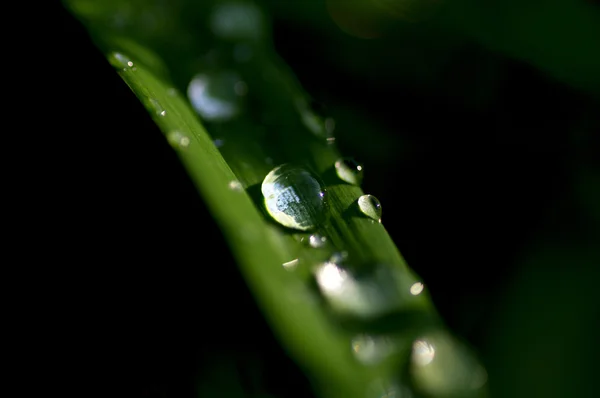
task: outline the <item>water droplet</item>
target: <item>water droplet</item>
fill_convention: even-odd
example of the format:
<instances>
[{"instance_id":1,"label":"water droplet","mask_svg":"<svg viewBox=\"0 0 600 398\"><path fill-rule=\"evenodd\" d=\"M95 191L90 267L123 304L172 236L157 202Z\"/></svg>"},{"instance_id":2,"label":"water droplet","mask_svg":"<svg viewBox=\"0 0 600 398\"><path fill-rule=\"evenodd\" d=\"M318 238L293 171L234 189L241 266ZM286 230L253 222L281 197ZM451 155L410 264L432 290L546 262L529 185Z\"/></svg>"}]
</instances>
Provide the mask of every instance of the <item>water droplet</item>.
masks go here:
<instances>
[{"instance_id":1,"label":"water droplet","mask_svg":"<svg viewBox=\"0 0 600 398\"><path fill-rule=\"evenodd\" d=\"M109 54L108 59L111 65L119 69L123 69L128 70L126 69L131 66L129 66L130 62L132 67L134 63L130 61L129 57L119 52L113 52Z\"/></svg>"},{"instance_id":2,"label":"water droplet","mask_svg":"<svg viewBox=\"0 0 600 398\"><path fill-rule=\"evenodd\" d=\"M326 245L327 239L326 237L318 234L314 234L309 237L309 243L310 247L315 248L320 248Z\"/></svg>"},{"instance_id":3,"label":"water droplet","mask_svg":"<svg viewBox=\"0 0 600 398\"><path fill-rule=\"evenodd\" d=\"M224 145L225 141L222 139L218 138L213 141L214 145L218 148L220 148Z\"/></svg>"},{"instance_id":4,"label":"water droplet","mask_svg":"<svg viewBox=\"0 0 600 398\"><path fill-rule=\"evenodd\" d=\"M296 101L296 105L301 117L303 124L315 135L323 139L328 143L332 143L336 140L333 136L333 131L335 127L335 121L331 118L325 118L324 113L324 107L320 104L313 100L308 101L304 99L300 99Z\"/></svg>"},{"instance_id":5,"label":"water droplet","mask_svg":"<svg viewBox=\"0 0 600 398\"><path fill-rule=\"evenodd\" d=\"M190 144L190 138L182 133L177 131L174 131L167 134L167 139L169 143L173 148L178 149L183 149L187 148Z\"/></svg>"},{"instance_id":6,"label":"water droplet","mask_svg":"<svg viewBox=\"0 0 600 398\"><path fill-rule=\"evenodd\" d=\"M487 373L467 347L446 332L436 332L424 338L414 340L411 359L411 374L413 378L415 387L426 394L434 396L451 394L453 396L466 396L484 385L487 379Z\"/></svg>"},{"instance_id":7,"label":"water droplet","mask_svg":"<svg viewBox=\"0 0 600 398\"><path fill-rule=\"evenodd\" d=\"M127 66L132 67L134 66L132 65L134 65L132 61L128 61L127 64Z\"/></svg>"},{"instance_id":8,"label":"water droplet","mask_svg":"<svg viewBox=\"0 0 600 398\"><path fill-rule=\"evenodd\" d=\"M176 88L172 87L169 87L166 92L169 96L173 97L177 96L178 93Z\"/></svg>"},{"instance_id":9,"label":"water droplet","mask_svg":"<svg viewBox=\"0 0 600 398\"><path fill-rule=\"evenodd\" d=\"M381 336L373 336L365 334L361 334L354 337L351 343L353 354L358 361L367 365L373 365L378 363L390 355L395 351L395 346L389 338Z\"/></svg>"},{"instance_id":10,"label":"water droplet","mask_svg":"<svg viewBox=\"0 0 600 398\"><path fill-rule=\"evenodd\" d=\"M326 191L323 184L315 174L303 168L287 164L283 164L272 169L263 180L261 188L266 209L274 220L286 227L302 230L310 230L324 223L329 218L329 210Z\"/></svg>"},{"instance_id":11,"label":"water droplet","mask_svg":"<svg viewBox=\"0 0 600 398\"><path fill-rule=\"evenodd\" d=\"M392 267L376 266L370 273L359 275L352 272L341 264L329 261L318 266L315 272L315 278L321 293L333 310L342 314L365 318L377 317L397 310L408 303L404 296L408 296L408 291L403 295L400 289L399 279Z\"/></svg>"},{"instance_id":12,"label":"water droplet","mask_svg":"<svg viewBox=\"0 0 600 398\"><path fill-rule=\"evenodd\" d=\"M343 158L336 161L334 166L336 171L337 176L344 181L354 185L360 185L362 181L363 177L363 167L361 164L350 158Z\"/></svg>"},{"instance_id":13,"label":"water droplet","mask_svg":"<svg viewBox=\"0 0 600 398\"><path fill-rule=\"evenodd\" d=\"M219 72L202 73L195 76L190 82L188 86L188 97L193 107L202 118L209 121L226 121L238 115L241 110L241 97L236 91L236 84L241 81L240 77L235 72L227 71L217 71Z\"/></svg>"},{"instance_id":14,"label":"water droplet","mask_svg":"<svg viewBox=\"0 0 600 398\"><path fill-rule=\"evenodd\" d=\"M379 222L381 222L382 210L381 205L379 201L375 196L367 194L368 195L363 195L359 197L358 201L358 205L361 212L370 218Z\"/></svg>"},{"instance_id":15,"label":"water droplet","mask_svg":"<svg viewBox=\"0 0 600 398\"><path fill-rule=\"evenodd\" d=\"M410 286L410 293L415 296L420 294L424 290L424 286L421 282L417 282Z\"/></svg>"},{"instance_id":16,"label":"water droplet","mask_svg":"<svg viewBox=\"0 0 600 398\"><path fill-rule=\"evenodd\" d=\"M282 264L285 270L292 271L296 269L298 265L299 260L297 258L287 262L286 262Z\"/></svg>"},{"instance_id":17,"label":"water droplet","mask_svg":"<svg viewBox=\"0 0 600 398\"><path fill-rule=\"evenodd\" d=\"M166 111L159 102L158 100L151 98L150 97L149 101L156 114L160 116L164 116L166 115Z\"/></svg>"},{"instance_id":18,"label":"water droplet","mask_svg":"<svg viewBox=\"0 0 600 398\"><path fill-rule=\"evenodd\" d=\"M331 256L329 260L329 262L340 265L347 261L348 257L348 252L346 251L337 251L339 252L334 252Z\"/></svg>"},{"instance_id":19,"label":"water droplet","mask_svg":"<svg viewBox=\"0 0 600 398\"><path fill-rule=\"evenodd\" d=\"M239 181L235 180L233 180L229 182L229 188L236 191L241 191L243 190L243 186L242 185Z\"/></svg>"},{"instance_id":20,"label":"water droplet","mask_svg":"<svg viewBox=\"0 0 600 398\"><path fill-rule=\"evenodd\" d=\"M243 41L248 40L257 40L263 37L265 24L261 10L255 4L238 1L231 1L218 4L214 9L210 17L210 27L214 34L222 39L237 40Z\"/></svg>"},{"instance_id":21,"label":"water droplet","mask_svg":"<svg viewBox=\"0 0 600 398\"><path fill-rule=\"evenodd\" d=\"M398 383L394 381L380 379L373 382L369 387L367 394L367 398L412 398L413 396L410 390L406 387L402 386Z\"/></svg>"}]
</instances>

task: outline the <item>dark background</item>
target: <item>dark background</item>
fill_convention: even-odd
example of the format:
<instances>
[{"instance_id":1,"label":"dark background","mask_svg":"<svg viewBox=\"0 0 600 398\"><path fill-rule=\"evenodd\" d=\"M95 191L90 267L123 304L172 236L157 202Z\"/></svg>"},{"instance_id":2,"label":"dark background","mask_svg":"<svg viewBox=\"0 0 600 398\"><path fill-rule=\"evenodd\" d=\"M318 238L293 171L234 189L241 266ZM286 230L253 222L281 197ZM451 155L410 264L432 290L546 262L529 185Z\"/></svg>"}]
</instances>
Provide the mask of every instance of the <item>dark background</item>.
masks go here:
<instances>
[{"instance_id":1,"label":"dark background","mask_svg":"<svg viewBox=\"0 0 600 398\"><path fill-rule=\"evenodd\" d=\"M591 396L594 386L592 371L597 353L598 279L599 162L599 103L585 90L571 87L539 71L536 67L472 43L464 46L437 83L424 87L401 80L385 80L372 73L359 77L339 65L353 62L332 59L322 32L278 14L273 6L275 47L313 98L328 107L337 120L337 142L342 153L360 153L367 170L363 190L376 195L383 204L383 222L409 264L423 278L443 319L482 354L496 396L559 396L572 389L574 396ZM51 87L43 94L50 109L43 122L48 128L37 149L50 158L41 167L40 195L49 199L30 204L44 215L43 222L24 231L25 237L40 234L46 254L78 267L64 272L76 293L65 300L82 330L84 356L96 358L102 375L97 384L125 381L134 397L193 396L197 380L208 396L219 396L237 380L246 391L282 396L309 396L310 388L304 377L275 341L241 278L221 234L176 157L145 110L93 44L82 25L58 5L50 18L56 22L46 37L57 59L70 60L53 69ZM384 133L368 143L343 132L356 126L348 115L358 109ZM366 40L348 37L344 40L356 41L357 57L369 57L374 65L386 64L385 39L369 47ZM215 296L215 286L227 281L228 295ZM492 65L492 78L476 76L487 65ZM197 261L203 251L210 251L212 259Z\"/></svg>"}]
</instances>

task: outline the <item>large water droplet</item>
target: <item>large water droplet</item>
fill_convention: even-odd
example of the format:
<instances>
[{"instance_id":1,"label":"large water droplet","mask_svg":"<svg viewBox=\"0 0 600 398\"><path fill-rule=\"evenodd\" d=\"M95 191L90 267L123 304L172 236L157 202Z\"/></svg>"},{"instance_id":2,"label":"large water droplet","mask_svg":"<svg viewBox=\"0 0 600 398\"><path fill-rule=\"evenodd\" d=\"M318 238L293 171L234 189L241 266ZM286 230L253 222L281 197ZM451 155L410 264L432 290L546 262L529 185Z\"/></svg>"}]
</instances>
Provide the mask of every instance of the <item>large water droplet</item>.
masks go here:
<instances>
[{"instance_id":1,"label":"large water droplet","mask_svg":"<svg viewBox=\"0 0 600 398\"><path fill-rule=\"evenodd\" d=\"M254 3L239 1L234 1L222 2L215 7L210 17L210 27L214 34L222 39L244 41L261 39L264 34L264 19L261 11Z\"/></svg>"},{"instance_id":2,"label":"large water droplet","mask_svg":"<svg viewBox=\"0 0 600 398\"><path fill-rule=\"evenodd\" d=\"M324 223L329 218L329 210L326 191L322 183L315 174L303 168L288 164L283 164L271 170L263 180L261 188L266 208L271 217L279 223L287 227L302 230L310 230Z\"/></svg>"},{"instance_id":3,"label":"large water droplet","mask_svg":"<svg viewBox=\"0 0 600 398\"><path fill-rule=\"evenodd\" d=\"M361 164L350 158L343 158L338 160L334 164L337 176L344 181L354 185L358 185L362 182L363 176L363 167Z\"/></svg>"},{"instance_id":4,"label":"large water droplet","mask_svg":"<svg viewBox=\"0 0 600 398\"><path fill-rule=\"evenodd\" d=\"M351 344L353 354L358 361L367 365L373 365L378 363L393 353L396 348L392 341L389 338L381 336L373 336L365 334L361 334L353 337Z\"/></svg>"},{"instance_id":5,"label":"large water droplet","mask_svg":"<svg viewBox=\"0 0 600 398\"><path fill-rule=\"evenodd\" d=\"M411 297L408 290L400 287L406 283L400 283L400 279L394 269L381 265L373 267L372 271L362 274L352 272L340 263L329 261L318 266L315 272L315 278L321 293L333 310L344 315L348 315L361 318L374 318L399 309L408 303L407 297Z\"/></svg>"},{"instance_id":6,"label":"large water droplet","mask_svg":"<svg viewBox=\"0 0 600 398\"><path fill-rule=\"evenodd\" d=\"M370 218L379 222L381 222L382 210L381 205L379 201L375 196L367 194L368 195L363 195L359 197L358 201L358 205L361 212Z\"/></svg>"},{"instance_id":7,"label":"large water droplet","mask_svg":"<svg viewBox=\"0 0 600 398\"><path fill-rule=\"evenodd\" d=\"M193 107L202 118L208 121L225 121L236 117L240 112L242 108L241 96L239 93L246 87L239 84L242 80L237 73L230 71L220 71L197 74L191 81L188 86L188 97Z\"/></svg>"},{"instance_id":8,"label":"large water droplet","mask_svg":"<svg viewBox=\"0 0 600 398\"><path fill-rule=\"evenodd\" d=\"M425 393L432 396L462 396L466 397L477 395L487 380L487 373L467 347L445 332L440 331L416 340L413 344L411 360L411 373L416 388Z\"/></svg>"}]
</instances>

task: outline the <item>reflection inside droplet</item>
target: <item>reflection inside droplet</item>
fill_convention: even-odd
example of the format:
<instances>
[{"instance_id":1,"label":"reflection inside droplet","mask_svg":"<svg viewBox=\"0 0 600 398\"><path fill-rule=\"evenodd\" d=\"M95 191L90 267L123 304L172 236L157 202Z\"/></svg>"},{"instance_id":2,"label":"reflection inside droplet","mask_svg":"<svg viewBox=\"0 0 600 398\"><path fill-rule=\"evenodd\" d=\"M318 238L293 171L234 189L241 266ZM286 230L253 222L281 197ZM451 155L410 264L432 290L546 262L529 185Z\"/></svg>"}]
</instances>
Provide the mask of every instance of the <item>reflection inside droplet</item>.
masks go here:
<instances>
[{"instance_id":1,"label":"reflection inside droplet","mask_svg":"<svg viewBox=\"0 0 600 398\"><path fill-rule=\"evenodd\" d=\"M314 248L319 248L323 247L326 243L327 239L326 237L318 234L314 234L309 237L309 245Z\"/></svg>"},{"instance_id":2,"label":"reflection inside droplet","mask_svg":"<svg viewBox=\"0 0 600 398\"><path fill-rule=\"evenodd\" d=\"M415 296L421 294L424 289L424 285L420 282L415 282L410 288L410 293Z\"/></svg>"},{"instance_id":3,"label":"reflection inside droplet","mask_svg":"<svg viewBox=\"0 0 600 398\"><path fill-rule=\"evenodd\" d=\"M229 182L229 188L236 191L241 191L243 190L243 186L242 185L239 181L235 180L233 180Z\"/></svg>"}]
</instances>

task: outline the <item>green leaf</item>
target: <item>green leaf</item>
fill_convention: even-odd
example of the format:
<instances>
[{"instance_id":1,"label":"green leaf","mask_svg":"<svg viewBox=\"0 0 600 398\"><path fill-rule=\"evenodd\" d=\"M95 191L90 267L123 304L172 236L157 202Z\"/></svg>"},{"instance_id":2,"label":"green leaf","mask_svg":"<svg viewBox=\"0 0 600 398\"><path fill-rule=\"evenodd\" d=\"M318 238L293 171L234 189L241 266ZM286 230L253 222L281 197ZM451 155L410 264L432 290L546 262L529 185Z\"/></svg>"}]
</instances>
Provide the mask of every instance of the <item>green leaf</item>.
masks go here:
<instances>
[{"instance_id":1,"label":"green leaf","mask_svg":"<svg viewBox=\"0 0 600 398\"><path fill-rule=\"evenodd\" d=\"M428 396L485 396L485 372L465 346L445 330L420 279L409 269L383 224L361 212L357 201L364 193L360 186L350 184L338 176L334 163L342 157L336 146L331 120L313 111L310 100L286 66L276 56L265 34L264 15L252 2L222 3L232 7L226 12L247 16L233 25L222 25L213 38L207 30L195 31L185 22L189 4L175 1L172 6L146 5L135 1L98 4L75 0L66 3L75 15L85 23L98 46L144 106L175 151L221 229L247 283L283 346L310 376L316 392L327 397L386 396L409 387ZM266 212L260 186L270 169L286 162L316 173L326 187L330 213L327 222L310 232L292 230L279 224ZM205 21L218 12L206 5L195 5ZM194 87L190 101L183 93ZM127 20L114 26L115 16ZM249 59L239 55L245 51L252 55ZM205 58L202 50L213 50ZM150 27L147 12L154 19Z\"/></svg>"}]
</instances>

